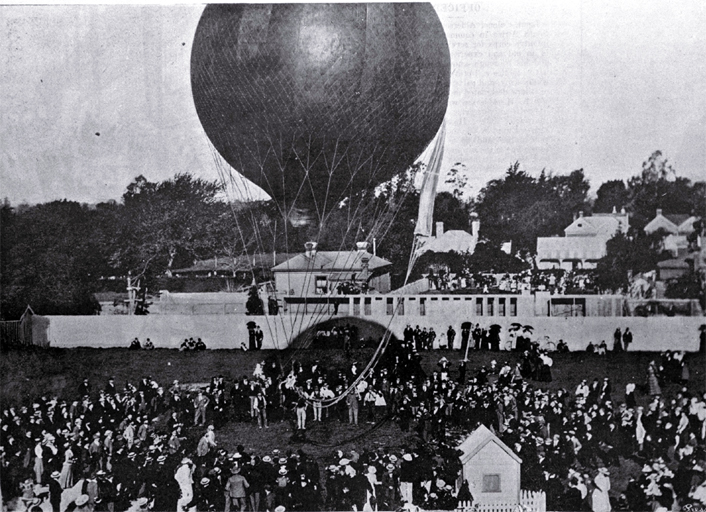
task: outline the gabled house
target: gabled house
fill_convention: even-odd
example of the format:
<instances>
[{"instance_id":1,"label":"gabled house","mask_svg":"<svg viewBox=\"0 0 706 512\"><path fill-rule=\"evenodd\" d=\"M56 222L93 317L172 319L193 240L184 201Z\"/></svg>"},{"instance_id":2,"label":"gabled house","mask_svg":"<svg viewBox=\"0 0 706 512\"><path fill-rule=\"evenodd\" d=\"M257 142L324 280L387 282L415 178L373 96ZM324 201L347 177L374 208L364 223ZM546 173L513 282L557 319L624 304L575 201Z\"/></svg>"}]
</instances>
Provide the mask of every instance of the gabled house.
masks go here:
<instances>
[{"instance_id":1,"label":"gabled house","mask_svg":"<svg viewBox=\"0 0 706 512\"><path fill-rule=\"evenodd\" d=\"M663 242L665 250L669 251L676 257L685 254L689 246L687 238L694 230L694 224L699 218L695 216L686 214L664 214L662 209L657 209L655 217L645 226L644 231L649 234L662 230L668 233Z\"/></svg>"},{"instance_id":2,"label":"gabled house","mask_svg":"<svg viewBox=\"0 0 706 512\"><path fill-rule=\"evenodd\" d=\"M582 211L564 231L564 237L537 237L537 264L540 269L560 268L566 270L595 268L598 260L605 256L607 243L613 236L619 232L627 234L629 227L629 216L623 208L619 213L614 210L611 214L595 214L591 216L584 216Z\"/></svg>"},{"instance_id":3,"label":"gabled house","mask_svg":"<svg viewBox=\"0 0 706 512\"><path fill-rule=\"evenodd\" d=\"M386 293L390 291L390 270L391 262L369 253L365 242L357 244L357 250L350 251L318 251L315 242L308 242L304 253L295 256L272 268L277 294L298 297L312 297L371 291L379 293Z\"/></svg>"}]
</instances>

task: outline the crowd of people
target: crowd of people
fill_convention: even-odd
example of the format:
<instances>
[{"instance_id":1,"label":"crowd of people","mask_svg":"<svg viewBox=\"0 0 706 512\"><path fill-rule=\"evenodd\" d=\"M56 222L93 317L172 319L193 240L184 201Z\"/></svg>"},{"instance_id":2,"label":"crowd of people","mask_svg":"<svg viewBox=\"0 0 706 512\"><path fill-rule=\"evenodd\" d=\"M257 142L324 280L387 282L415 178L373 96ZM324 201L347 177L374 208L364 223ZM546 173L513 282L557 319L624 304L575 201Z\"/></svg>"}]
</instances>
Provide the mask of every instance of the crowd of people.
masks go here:
<instances>
[{"instance_id":1,"label":"crowd of people","mask_svg":"<svg viewBox=\"0 0 706 512\"><path fill-rule=\"evenodd\" d=\"M547 510L640 510L706 505L706 393L700 396L683 387L674 397L666 400L661 391L669 381L683 385L682 371L676 372L675 353L667 352L648 366L645 386L629 383L624 392L613 389L608 378L582 383L574 390L546 391L532 381L547 381L547 355L532 345L517 365L491 363L470 375L467 360L452 364L444 356L430 373L423 370L415 334L390 343L373 372L363 375L364 365L352 360L344 367L326 368L319 361L290 363L283 369L274 356L258 364L251 375L230 382L222 376L213 377L207 388L194 390L175 381L167 388L148 377L119 389L113 378L98 392L87 379L80 385L74 401L44 395L30 405L4 409L0 418L2 432L0 481L4 497L18 496L27 508L46 498L55 510L114 511L147 509L273 511L277 506L290 510L362 510L393 509L405 502L434 509L452 509L458 500L472 501L472 489L455 487L460 463L452 450L459 436L482 424L490 429L522 459L522 488L547 492ZM312 422L341 422L366 428L394 420L404 432L417 432L420 445L395 453L385 449L333 454L325 469L303 451L252 453L241 446L229 453L217 443L216 431L228 421L248 422L266 429L273 422L290 422L293 430L306 432ZM636 462L642 470L622 492L609 494L611 470L629 471ZM48 498L38 497L36 484L48 485Z\"/></svg>"},{"instance_id":2,"label":"crowd of people","mask_svg":"<svg viewBox=\"0 0 706 512\"><path fill-rule=\"evenodd\" d=\"M589 270L537 269L529 269L516 273L493 274L489 273L449 273L442 269L430 269L426 276L432 290L443 291L470 290L474 292L489 293L515 293L543 291L547 291L553 294L574 294L599 293L593 271Z\"/></svg>"}]
</instances>

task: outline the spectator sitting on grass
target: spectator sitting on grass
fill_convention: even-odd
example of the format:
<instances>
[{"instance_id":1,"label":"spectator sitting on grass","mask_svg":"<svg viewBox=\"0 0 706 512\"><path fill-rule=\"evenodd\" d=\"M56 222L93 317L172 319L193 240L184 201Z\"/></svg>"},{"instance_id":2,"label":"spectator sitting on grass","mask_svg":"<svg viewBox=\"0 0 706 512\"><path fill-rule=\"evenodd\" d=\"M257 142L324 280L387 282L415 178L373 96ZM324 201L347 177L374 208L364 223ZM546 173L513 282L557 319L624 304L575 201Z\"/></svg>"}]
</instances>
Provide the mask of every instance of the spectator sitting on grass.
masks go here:
<instances>
[{"instance_id":1,"label":"spectator sitting on grass","mask_svg":"<svg viewBox=\"0 0 706 512\"><path fill-rule=\"evenodd\" d=\"M605 340L601 340L603 341L596 347L595 352L599 355L603 355L604 357L607 353L607 345Z\"/></svg>"},{"instance_id":2,"label":"spectator sitting on grass","mask_svg":"<svg viewBox=\"0 0 706 512\"><path fill-rule=\"evenodd\" d=\"M141 345L138 338L136 337L131 343L129 347L130 350L139 350L141 349Z\"/></svg>"},{"instance_id":3,"label":"spectator sitting on grass","mask_svg":"<svg viewBox=\"0 0 706 512\"><path fill-rule=\"evenodd\" d=\"M195 345L195 350L206 350L206 344L200 339L202 338L198 338L198 340Z\"/></svg>"},{"instance_id":4,"label":"spectator sitting on grass","mask_svg":"<svg viewBox=\"0 0 706 512\"><path fill-rule=\"evenodd\" d=\"M155 348L154 345L148 337L147 340L146 340L143 348L146 350L152 350Z\"/></svg>"}]
</instances>

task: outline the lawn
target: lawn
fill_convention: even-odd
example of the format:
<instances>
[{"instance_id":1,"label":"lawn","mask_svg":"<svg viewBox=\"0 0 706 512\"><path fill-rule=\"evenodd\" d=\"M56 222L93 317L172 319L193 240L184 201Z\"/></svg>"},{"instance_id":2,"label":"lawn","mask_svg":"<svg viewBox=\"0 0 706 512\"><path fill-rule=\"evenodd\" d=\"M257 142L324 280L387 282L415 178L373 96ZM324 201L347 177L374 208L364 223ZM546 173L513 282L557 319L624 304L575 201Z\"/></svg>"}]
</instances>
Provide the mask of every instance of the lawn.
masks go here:
<instances>
[{"instance_id":1,"label":"lawn","mask_svg":"<svg viewBox=\"0 0 706 512\"><path fill-rule=\"evenodd\" d=\"M305 362L318 359L324 367L345 366L347 362L341 350L313 349L293 351L270 351L210 350L189 353L166 349L158 349L151 351L132 351L125 349L94 349L90 348L62 349L50 348L46 349L4 351L0 358L0 401L3 406L25 404L44 394L70 399L76 397L78 384L86 376L96 391L104 386L109 376L114 376L120 387L126 380L135 383L144 376L149 375L162 384L169 385L175 378L184 383L207 383L212 376L221 374L228 379L252 374L255 364L272 355L278 356L283 365L293 358ZM566 354L554 354L553 383L534 383L535 386L551 389L567 388L572 391L582 379L609 376L613 384L613 396L619 402L622 398L625 385L631 381L640 384L645 381L647 364L653 359L658 358L658 354L638 352L604 356L577 352ZM508 352L488 352L470 351L468 376L472 376L477 369L495 359L500 366L505 360L513 363L519 360L519 354ZM706 388L706 357L702 354L688 354L686 358L691 372L691 389L703 392ZM439 359L444 356L451 360L452 378L462 356L459 351L442 350L422 353L422 365L428 373L434 370ZM362 363L368 362L373 349L354 350L353 358ZM666 394L673 392L676 386L667 387Z\"/></svg>"},{"instance_id":2,"label":"lawn","mask_svg":"<svg viewBox=\"0 0 706 512\"><path fill-rule=\"evenodd\" d=\"M250 375L256 363L270 356L278 356L284 365L294 357L303 362L318 359L325 368L343 366L348 363L341 350L322 349L249 352L235 350L221 350L187 353L164 349L149 351L132 351L125 349L49 349L43 350L12 350L3 352L0 361L0 399L2 406L28 404L35 398L44 394L69 399L76 398L78 385L86 376L95 390L102 388L110 375L120 387L125 381L135 382L147 374L166 386L176 379L183 383L207 383L212 376L221 374L227 379ZM402 432L395 422L388 421L371 432L361 409L361 425L357 427L332 421L310 425L307 434L310 442L305 444L290 444L292 432L289 422L275 422L267 429L259 429L255 424L229 423L217 431L217 440L221 446L231 450L240 443L255 453L263 454L277 448L282 450L302 448L316 458L322 466L331 462L332 451L385 447L397 452L403 446L419 442L416 434ZM639 385L645 382L647 364L659 354L635 352L604 356L582 353L554 354L553 382L533 384L548 389L566 388L572 391L582 379L609 376L613 384L613 397L616 402L623 401L625 384L632 381ZM520 359L518 353L473 352L469 354L469 377L483 365L488 366L493 359L500 365L505 361L514 362ZM702 354L688 354L687 359L691 372L690 389L701 392L706 391L706 356ZM462 355L457 351L436 351L423 353L423 367L429 373L434 370L439 359L445 355L451 362L453 378ZM614 488L623 488L631 468L639 473L639 469L625 466L614 478ZM372 348L354 351L353 357L361 363L367 362L372 354ZM674 384L666 386L665 395L672 396L679 388ZM201 434L201 429L190 429L190 437L194 439ZM649 398L641 395L638 399L644 404Z\"/></svg>"}]
</instances>

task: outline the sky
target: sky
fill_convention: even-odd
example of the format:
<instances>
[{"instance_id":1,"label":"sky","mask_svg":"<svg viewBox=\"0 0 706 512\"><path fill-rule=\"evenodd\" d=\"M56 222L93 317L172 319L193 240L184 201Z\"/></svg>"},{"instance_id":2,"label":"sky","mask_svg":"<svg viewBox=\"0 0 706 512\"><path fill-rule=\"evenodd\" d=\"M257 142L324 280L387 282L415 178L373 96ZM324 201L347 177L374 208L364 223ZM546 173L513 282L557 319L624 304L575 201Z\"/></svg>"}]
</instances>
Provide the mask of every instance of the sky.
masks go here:
<instances>
[{"instance_id":1,"label":"sky","mask_svg":"<svg viewBox=\"0 0 706 512\"><path fill-rule=\"evenodd\" d=\"M706 3L701 0L659 1L480 0L472 3L434 3L449 40L452 70L443 171L462 162L473 196L490 180L501 177L513 161L535 176L544 169L557 174L583 168L595 191L607 179L626 179L640 172L642 164L654 150L661 150L680 175L696 180L706 179L706 22ZM194 108L190 86L190 48L203 5L130 5L0 6L1 117L0 128L0 195L15 204L65 199L91 203L120 198L131 181L140 174L155 182L184 171L209 180L218 179L217 164Z\"/></svg>"}]
</instances>

